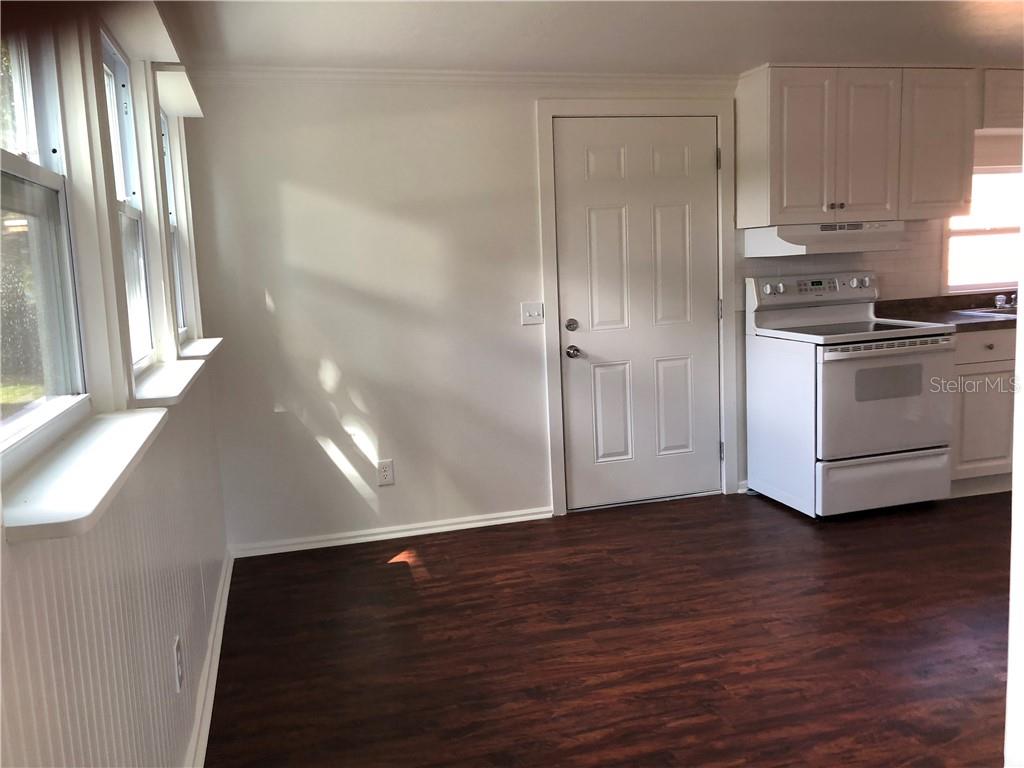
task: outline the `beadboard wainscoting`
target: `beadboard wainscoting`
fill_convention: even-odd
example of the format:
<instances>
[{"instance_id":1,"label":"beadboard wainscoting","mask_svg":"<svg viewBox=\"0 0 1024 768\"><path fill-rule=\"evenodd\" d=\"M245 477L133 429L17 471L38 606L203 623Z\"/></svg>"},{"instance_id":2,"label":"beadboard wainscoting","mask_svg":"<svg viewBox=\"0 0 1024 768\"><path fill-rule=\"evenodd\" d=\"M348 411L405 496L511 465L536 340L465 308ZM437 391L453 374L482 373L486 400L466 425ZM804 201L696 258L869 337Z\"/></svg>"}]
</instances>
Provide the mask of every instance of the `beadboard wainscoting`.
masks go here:
<instances>
[{"instance_id":1,"label":"beadboard wainscoting","mask_svg":"<svg viewBox=\"0 0 1024 768\"><path fill-rule=\"evenodd\" d=\"M209 706L230 567L226 554L222 496L214 415L212 371L203 371L183 402L172 407L167 423L94 528L82 536L2 544L2 763L9 766L182 765L201 760L205 739L199 727ZM176 693L174 639L181 638L184 666L183 690Z\"/></svg>"}]
</instances>

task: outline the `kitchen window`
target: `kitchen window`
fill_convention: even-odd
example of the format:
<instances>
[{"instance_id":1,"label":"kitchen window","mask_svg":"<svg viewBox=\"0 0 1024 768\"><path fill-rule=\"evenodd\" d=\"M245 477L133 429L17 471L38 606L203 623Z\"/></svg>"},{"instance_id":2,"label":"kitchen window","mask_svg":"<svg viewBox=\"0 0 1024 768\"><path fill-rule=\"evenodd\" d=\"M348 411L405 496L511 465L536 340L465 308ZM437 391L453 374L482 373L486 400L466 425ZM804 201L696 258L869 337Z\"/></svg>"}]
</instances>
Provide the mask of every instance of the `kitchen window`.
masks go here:
<instances>
[{"instance_id":1,"label":"kitchen window","mask_svg":"<svg viewBox=\"0 0 1024 768\"><path fill-rule=\"evenodd\" d=\"M75 279L69 235L65 176L40 163L44 157L51 165L61 163L59 142L50 141L60 131L52 126L53 117L59 114L59 101L55 98L56 70L47 66L48 60L45 40L36 51L35 41L19 36L3 36L0 57L0 107L2 111L0 167L0 337L0 449L6 466L14 463L16 453L24 454L28 438L48 424L63 432L86 414L89 408L80 345Z\"/></svg>"},{"instance_id":2,"label":"kitchen window","mask_svg":"<svg viewBox=\"0 0 1024 768\"><path fill-rule=\"evenodd\" d=\"M1020 202L1024 197L1024 174L1019 167L974 169L971 211L966 215L953 217L949 220L946 242L946 269L947 287L950 292L964 292L1012 289L1016 287L1024 247L1020 227Z\"/></svg>"},{"instance_id":3,"label":"kitchen window","mask_svg":"<svg viewBox=\"0 0 1024 768\"><path fill-rule=\"evenodd\" d=\"M189 328L185 298L186 282L185 265L181 257L177 208L177 199L171 149L169 121L165 113L160 112L161 138L161 149L163 161L166 197L167 202L170 260L174 290L175 328L180 343L188 337Z\"/></svg>"},{"instance_id":4,"label":"kitchen window","mask_svg":"<svg viewBox=\"0 0 1024 768\"><path fill-rule=\"evenodd\" d=\"M125 59L109 38L103 35L103 77L108 119L108 127L113 167L127 300L128 320L132 363L136 374L154 362L154 337L152 323L151 295L144 235L143 215L140 191L139 170L129 68Z\"/></svg>"},{"instance_id":5,"label":"kitchen window","mask_svg":"<svg viewBox=\"0 0 1024 768\"><path fill-rule=\"evenodd\" d=\"M0 143L3 149L14 155L21 156L38 165L39 155L35 123L27 42L23 35L3 37L0 49L0 61L3 97L0 121Z\"/></svg>"}]
</instances>

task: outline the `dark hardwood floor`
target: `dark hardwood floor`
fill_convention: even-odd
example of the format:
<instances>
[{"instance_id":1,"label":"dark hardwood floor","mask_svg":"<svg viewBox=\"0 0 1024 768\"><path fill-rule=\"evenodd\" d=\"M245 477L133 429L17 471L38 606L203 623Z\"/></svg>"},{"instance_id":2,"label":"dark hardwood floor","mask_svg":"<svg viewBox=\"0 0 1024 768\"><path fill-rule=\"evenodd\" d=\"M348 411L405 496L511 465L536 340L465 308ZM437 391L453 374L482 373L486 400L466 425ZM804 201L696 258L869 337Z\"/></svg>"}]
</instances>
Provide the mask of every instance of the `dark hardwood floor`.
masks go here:
<instances>
[{"instance_id":1,"label":"dark hardwood floor","mask_svg":"<svg viewBox=\"0 0 1024 768\"><path fill-rule=\"evenodd\" d=\"M761 498L713 497L576 514L559 519L239 560L234 567L206 765L455 766L1002 766L1010 521L1008 493L814 521Z\"/></svg>"}]
</instances>

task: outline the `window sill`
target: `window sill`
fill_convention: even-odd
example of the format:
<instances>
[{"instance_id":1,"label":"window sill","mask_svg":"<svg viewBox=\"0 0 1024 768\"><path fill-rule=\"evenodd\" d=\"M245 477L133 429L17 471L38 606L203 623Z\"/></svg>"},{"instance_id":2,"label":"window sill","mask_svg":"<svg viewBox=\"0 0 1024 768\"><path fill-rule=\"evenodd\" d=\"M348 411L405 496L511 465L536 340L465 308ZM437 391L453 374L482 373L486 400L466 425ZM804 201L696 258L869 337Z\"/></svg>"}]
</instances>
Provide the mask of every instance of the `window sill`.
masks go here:
<instances>
[{"instance_id":1,"label":"window sill","mask_svg":"<svg viewBox=\"0 0 1024 768\"><path fill-rule=\"evenodd\" d=\"M92 528L161 429L169 412L161 408L104 414L89 419L31 466L4 490L3 511L4 531L8 542L81 535Z\"/></svg>"},{"instance_id":2,"label":"window sill","mask_svg":"<svg viewBox=\"0 0 1024 768\"><path fill-rule=\"evenodd\" d=\"M179 360L153 366L136 382L134 400L136 407L164 407L180 403L195 380L204 364L205 360Z\"/></svg>"},{"instance_id":3,"label":"window sill","mask_svg":"<svg viewBox=\"0 0 1024 768\"><path fill-rule=\"evenodd\" d=\"M179 356L182 359L208 359L220 345L224 338L218 337L188 340L182 344Z\"/></svg>"}]
</instances>

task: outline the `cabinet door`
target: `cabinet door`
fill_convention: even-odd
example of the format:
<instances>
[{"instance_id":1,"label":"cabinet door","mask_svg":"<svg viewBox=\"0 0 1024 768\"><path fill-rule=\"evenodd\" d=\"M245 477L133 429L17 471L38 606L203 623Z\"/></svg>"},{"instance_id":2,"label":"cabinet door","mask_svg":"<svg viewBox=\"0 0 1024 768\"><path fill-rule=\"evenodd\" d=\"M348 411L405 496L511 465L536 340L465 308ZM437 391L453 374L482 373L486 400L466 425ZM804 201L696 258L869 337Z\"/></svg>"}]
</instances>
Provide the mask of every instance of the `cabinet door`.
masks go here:
<instances>
[{"instance_id":1,"label":"cabinet door","mask_svg":"<svg viewBox=\"0 0 1024 768\"><path fill-rule=\"evenodd\" d=\"M974 130L978 121L976 76L973 70L932 69L904 69L903 73L900 165L900 197L899 214L901 219L920 219L941 218L968 213L973 169Z\"/></svg>"},{"instance_id":2,"label":"cabinet door","mask_svg":"<svg viewBox=\"0 0 1024 768\"><path fill-rule=\"evenodd\" d=\"M952 450L952 479L958 479L1011 473L1012 467L1013 425L1013 391L1014 360L956 366L958 375L954 409L954 434Z\"/></svg>"},{"instance_id":3,"label":"cabinet door","mask_svg":"<svg viewBox=\"0 0 1024 768\"><path fill-rule=\"evenodd\" d=\"M833 202L835 154L835 68L782 68L771 69L770 122L769 154L770 158L770 204L772 224L816 223L834 220L834 210L828 207Z\"/></svg>"},{"instance_id":4,"label":"cabinet door","mask_svg":"<svg viewBox=\"0 0 1024 768\"><path fill-rule=\"evenodd\" d=\"M1020 70L986 70L984 77L984 109L983 128L1021 128L1024 121L1024 73Z\"/></svg>"},{"instance_id":5,"label":"cabinet door","mask_svg":"<svg viewBox=\"0 0 1024 768\"><path fill-rule=\"evenodd\" d=\"M836 221L871 221L896 219L898 213L901 69L840 68L837 73L836 168Z\"/></svg>"}]
</instances>

